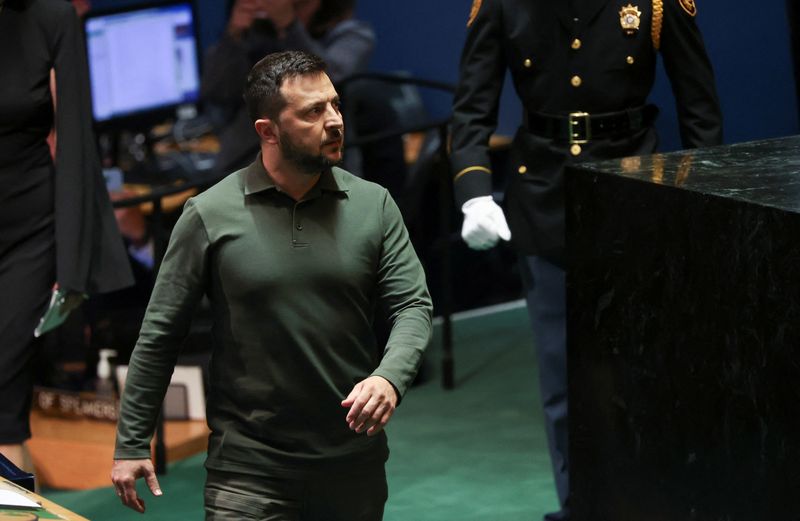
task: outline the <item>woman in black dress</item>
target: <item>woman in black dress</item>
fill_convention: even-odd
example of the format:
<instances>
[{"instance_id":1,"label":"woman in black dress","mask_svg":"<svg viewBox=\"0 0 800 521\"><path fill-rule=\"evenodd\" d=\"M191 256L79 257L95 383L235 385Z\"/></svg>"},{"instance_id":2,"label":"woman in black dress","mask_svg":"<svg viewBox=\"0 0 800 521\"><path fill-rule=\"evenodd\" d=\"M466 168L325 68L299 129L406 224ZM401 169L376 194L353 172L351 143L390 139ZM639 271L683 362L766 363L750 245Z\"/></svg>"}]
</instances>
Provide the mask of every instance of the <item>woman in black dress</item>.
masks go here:
<instances>
[{"instance_id":1,"label":"woman in black dress","mask_svg":"<svg viewBox=\"0 0 800 521\"><path fill-rule=\"evenodd\" d=\"M131 283L130 269L103 182L93 136L88 73L80 23L71 4L63 0L0 0L0 451L17 464L23 463L22 443L31 436L28 419L32 390L32 360L36 347L32 333L46 308L54 283L74 294L112 291ZM52 159L46 139L52 127L56 130L56 158ZM51 96L51 71L54 72L56 99Z\"/></svg>"}]
</instances>

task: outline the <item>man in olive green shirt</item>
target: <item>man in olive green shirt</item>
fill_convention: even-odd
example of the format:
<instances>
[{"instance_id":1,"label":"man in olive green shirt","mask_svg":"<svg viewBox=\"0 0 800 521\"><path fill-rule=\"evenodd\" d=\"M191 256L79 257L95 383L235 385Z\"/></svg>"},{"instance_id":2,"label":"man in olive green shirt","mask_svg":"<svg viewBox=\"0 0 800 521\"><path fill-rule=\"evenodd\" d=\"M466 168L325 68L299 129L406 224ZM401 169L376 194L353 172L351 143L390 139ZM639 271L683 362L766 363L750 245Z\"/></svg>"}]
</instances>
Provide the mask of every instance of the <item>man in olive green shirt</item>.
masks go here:
<instances>
[{"instance_id":1,"label":"man in olive green shirt","mask_svg":"<svg viewBox=\"0 0 800 521\"><path fill-rule=\"evenodd\" d=\"M384 464L389 452L383 429L415 375L431 333L431 304L421 265L411 245L399 211L386 190L333 166L342 158L343 126L338 97L319 58L299 51L270 54L252 68L244 93L262 146L257 160L188 202L175 226L130 364L120 414L112 479L123 504L143 513L145 503L136 493L135 480L143 476L154 495L162 495L150 459L150 440L182 339L186 335L196 303L207 294L215 317L207 412L210 429L205 497L207 519L343 520L381 520L386 494ZM386 346L376 346L371 324L378 305L388 308L392 329Z\"/></svg>"}]
</instances>

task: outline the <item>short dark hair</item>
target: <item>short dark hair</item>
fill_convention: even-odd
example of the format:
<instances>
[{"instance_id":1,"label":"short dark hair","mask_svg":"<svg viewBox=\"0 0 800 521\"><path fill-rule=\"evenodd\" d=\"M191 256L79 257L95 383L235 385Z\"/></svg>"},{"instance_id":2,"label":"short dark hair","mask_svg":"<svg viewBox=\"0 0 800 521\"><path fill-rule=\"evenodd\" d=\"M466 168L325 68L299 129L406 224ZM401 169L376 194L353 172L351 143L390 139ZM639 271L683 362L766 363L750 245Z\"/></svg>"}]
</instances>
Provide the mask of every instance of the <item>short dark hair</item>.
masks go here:
<instances>
[{"instance_id":1,"label":"short dark hair","mask_svg":"<svg viewBox=\"0 0 800 521\"><path fill-rule=\"evenodd\" d=\"M271 119L276 119L287 103L280 91L281 86L287 78L324 73L327 67L325 62L316 55L302 51L283 51L269 54L254 65L248 75L244 95L244 99L250 116L253 121L266 116Z\"/></svg>"}]
</instances>

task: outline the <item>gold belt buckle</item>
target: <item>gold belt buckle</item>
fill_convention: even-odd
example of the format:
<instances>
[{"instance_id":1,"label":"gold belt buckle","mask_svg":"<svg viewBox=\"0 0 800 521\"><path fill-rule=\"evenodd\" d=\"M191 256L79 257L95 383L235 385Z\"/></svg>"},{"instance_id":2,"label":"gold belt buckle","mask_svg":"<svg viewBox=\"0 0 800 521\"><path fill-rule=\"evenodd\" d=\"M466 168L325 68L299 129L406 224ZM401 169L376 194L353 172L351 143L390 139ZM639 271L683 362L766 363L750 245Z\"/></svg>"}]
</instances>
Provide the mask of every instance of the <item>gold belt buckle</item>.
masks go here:
<instances>
[{"instance_id":1,"label":"gold belt buckle","mask_svg":"<svg viewBox=\"0 0 800 521\"><path fill-rule=\"evenodd\" d=\"M569 114L568 124L569 126L569 144L583 144L588 143L591 139L591 135L590 114L586 112L573 112ZM582 135L579 131L580 124L584 126L583 139L578 138Z\"/></svg>"}]
</instances>

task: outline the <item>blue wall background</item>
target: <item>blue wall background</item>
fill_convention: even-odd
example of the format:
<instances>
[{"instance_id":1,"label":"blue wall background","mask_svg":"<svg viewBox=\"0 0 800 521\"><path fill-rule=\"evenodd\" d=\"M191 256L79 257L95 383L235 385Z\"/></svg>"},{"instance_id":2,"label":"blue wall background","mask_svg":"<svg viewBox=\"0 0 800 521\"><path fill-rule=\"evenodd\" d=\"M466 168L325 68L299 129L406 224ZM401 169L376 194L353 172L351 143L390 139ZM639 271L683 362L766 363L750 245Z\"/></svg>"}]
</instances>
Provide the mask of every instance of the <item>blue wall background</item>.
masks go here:
<instances>
[{"instance_id":1,"label":"blue wall background","mask_svg":"<svg viewBox=\"0 0 800 521\"><path fill-rule=\"evenodd\" d=\"M731 143L795 134L798 130L797 110L791 64L788 29L784 0L761 0L757 2L732 2L724 0L698 0L698 19L715 69L724 117L725 141ZM465 34L465 25L472 0L360 0L357 15L372 24L379 38L371 69L379 71L407 71L416 76L455 83L458 75L458 61ZM680 149L674 105L669 82L661 69L651 98L662 110L658 125L662 140L661 150ZM225 26L225 2L221 0L198 0L200 43L205 47L214 42ZM499 132L511 135L519 122L520 106L507 81L501 105ZM94 7L102 9L140 3L136 0L94 0ZM449 100L440 96L434 100L432 110L439 112L449 110Z\"/></svg>"}]
</instances>

